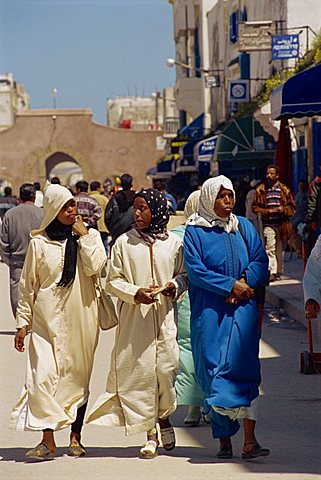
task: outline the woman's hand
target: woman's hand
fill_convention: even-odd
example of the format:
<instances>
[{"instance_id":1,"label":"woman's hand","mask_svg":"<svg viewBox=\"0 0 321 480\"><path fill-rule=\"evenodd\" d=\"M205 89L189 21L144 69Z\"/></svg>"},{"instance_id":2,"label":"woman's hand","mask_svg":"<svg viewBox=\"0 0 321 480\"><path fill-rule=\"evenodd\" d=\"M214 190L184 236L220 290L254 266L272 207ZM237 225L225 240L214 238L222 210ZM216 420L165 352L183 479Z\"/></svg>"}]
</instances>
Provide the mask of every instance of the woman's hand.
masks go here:
<instances>
[{"instance_id":1,"label":"woman's hand","mask_svg":"<svg viewBox=\"0 0 321 480\"><path fill-rule=\"evenodd\" d=\"M320 312L320 305L316 301L312 299L308 299L305 305L305 311L307 320L308 319L314 319L318 317Z\"/></svg>"},{"instance_id":2,"label":"woman's hand","mask_svg":"<svg viewBox=\"0 0 321 480\"><path fill-rule=\"evenodd\" d=\"M150 288L140 288L137 292L134 298L136 302L143 304L148 304L146 305L153 303L157 301L157 299L150 296L150 294L153 290Z\"/></svg>"},{"instance_id":3,"label":"woman's hand","mask_svg":"<svg viewBox=\"0 0 321 480\"><path fill-rule=\"evenodd\" d=\"M176 291L176 287L172 282L168 282L165 286L164 290L160 293L165 296L169 296L173 298L175 297Z\"/></svg>"},{"instance_id":4,"label":"woman's hand","mask_svg":"<svg viewBox=\"0 0 321 480\"><path fill-rule=\"evenodd\" d=\"M88 231L85 225L81 216L82 215L77 215L76 218L75 222L72 227L72 230L74 234L81 236L87 235L88 233Z\"/></svg>"},{"instance_id":5,"label":"woman's hand","mask_svg":"<svg viewBox=\"0 0 321 480\"><path fill-rule=\"evenodd\" d=\"M16 333L14 340L14 346L17 351L22 353L25 349L24 343L26 335L27 335L27 330L24 328L20 328Z\"/></svg>"},{"instance_id":6,"label":"woman's hand","mask_svg":"<svg viewBox=\"0 0 321 480\"><path fill-rule=\"evenodd\" d=\"M235 298L237 302L251 298L254 298L254 291L243 279L242 281L238 280L237 280L234 285L232 289L231 294L228 298L230 297L230 296ZM234 303L236 302L231 302Z\"/></svg>"}]
</instances>

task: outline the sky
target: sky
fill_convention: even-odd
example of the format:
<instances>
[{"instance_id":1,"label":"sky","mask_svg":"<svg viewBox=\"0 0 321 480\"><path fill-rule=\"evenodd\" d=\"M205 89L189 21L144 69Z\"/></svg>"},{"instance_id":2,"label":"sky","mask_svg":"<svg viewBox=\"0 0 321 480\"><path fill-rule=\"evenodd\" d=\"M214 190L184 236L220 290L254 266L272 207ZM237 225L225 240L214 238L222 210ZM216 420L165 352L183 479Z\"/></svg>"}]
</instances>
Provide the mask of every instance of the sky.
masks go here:
<instances>
[{"instance_id":1,"label":"sky","mask_svg":"<svg viewBox=\"0 0 321 480\"><path fill-rule=\"evenodd\" d=\"M52 92L53 88L57 88L56 108L90 108L93 112L93 121L106 125L106 99L127 95L147 96L175 83L174 70L167 67L165 63L168 57L173 57L175 53L173 31L172 6L165 0L0 0L0 74L12 73L16 81L23 84L30 97L31 108L52 108L54 103Z\"/></svg>"}]
</instances>

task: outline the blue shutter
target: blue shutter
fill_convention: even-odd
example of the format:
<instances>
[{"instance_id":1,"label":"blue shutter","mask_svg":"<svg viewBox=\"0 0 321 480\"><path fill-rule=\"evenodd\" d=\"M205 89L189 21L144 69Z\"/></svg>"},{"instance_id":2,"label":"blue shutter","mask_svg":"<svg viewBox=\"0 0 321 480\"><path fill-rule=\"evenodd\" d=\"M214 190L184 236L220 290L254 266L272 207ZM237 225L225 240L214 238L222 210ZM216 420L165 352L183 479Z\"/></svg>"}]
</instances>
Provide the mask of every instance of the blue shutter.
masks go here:
<instances>
[{"instance_id":1,"label":"blue shutter","mask_svg":"<svg viewBox=\"0 0 321 480\"><path fill-rule=\"evenodd\" d=\"M250 56L249 54L244 52L245 53L240 54L239 58L240 72L240 78L243 79L249 79L250 77Z\"/></svg>"}]
</instances>

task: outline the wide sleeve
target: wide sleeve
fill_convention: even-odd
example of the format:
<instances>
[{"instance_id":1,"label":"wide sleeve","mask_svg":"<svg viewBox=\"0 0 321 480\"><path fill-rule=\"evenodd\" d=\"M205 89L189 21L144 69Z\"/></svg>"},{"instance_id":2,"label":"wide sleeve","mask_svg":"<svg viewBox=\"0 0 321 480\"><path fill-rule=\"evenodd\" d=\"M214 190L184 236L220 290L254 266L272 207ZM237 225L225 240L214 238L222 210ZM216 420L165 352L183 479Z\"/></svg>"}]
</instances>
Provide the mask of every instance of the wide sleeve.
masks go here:
<instances>
[{"instance_id":1,"label":"wide sleeve","mask_svg":"<svg viewBox=\"0 0 321 480\"><path fill-rule=\"evenodd\" d=\"M176 289L174 300L175 301L180 298L183 293L187 290L188 286L188 277L185 269L184 258L183 247L180 243L175 259L175 263L174 276L171 282L175 285Z\"/></svg>"},{"instance_id":2,"label":"wide sleeve","mask_svg":"<svg viewBox=\"0 0 321 480\"><path fill-rule=\"evenodd\" d=\"M257 286L262 286L267 283L268 269L268 258L267 256L261 240L256 230L251 222L243 218L238 220L243 223L242 224L243 233L249 256L249 264L245 270L246 280L248 285L253 288Z\"/></svg>"},{"instance_id":3,"label":"wide sleeve","mask_svg":"<svg viewBox=\"0 0 321 480\"><path fill-rule=\"evenodd\" d=\"M303 278L304 304L307 300L311 299L315 300L321 306L321 257L316 257L313 253L313 249L307 262L307 263Z\"/></svg>"},{"instance_id":4,"label":"wide sleeve","mask_svg":"<svg viewBox=\"0 0 321 480\"><path fill-rule=\"evenodd\" d=\"M32 324L34 304L40 287L39 278L37 274L37 245L36 241L32 239L29 244L22 271L19 284L19 288L18 303L16 317L16 328L21 328L26 325L30 329L32 328Z\"/></svg>"},{"instance_id":5,"label":"wide sleeve","mask_svg":"<svg viewBox=\"0 0 321 480\"><path fill-rule=\"evenodd\" d=\"M124 271L123 258L121 244L117 240L112 249L110 267L106 287L108 292L116 296L126 303L132 304L136 304L135 300L135 296L137 292L141 287L129 282L126 277Z\"/></svg>"},{"instance_id":6,"label":"wide sleeve","mask_svg":"<svg viewBox=\"0 0 321 480\"><path fill-rule=\"evenodd\" d=\"M106 252L99 232L94 229L90 229L88 234L80 237L79 240L79 254L81 259L82 265L83 270L86 276L91 276L100 272L105 264L107 259Z\"/></svg>"},{"instance_id":7,"label":"wide sleeve","mask_svg":"<svg viewBox=\"0 0 321 480\"><path fill-rule=\"evenodd\" d=\"M229 295L235 283L236 279L207 269L202 260L200 252L202 251L200 240L195 231L195 227L190 226L186 230L184 238L184 252L186 269L190 283L204 289L226 297Z\"/></svg>"}]
</instances>

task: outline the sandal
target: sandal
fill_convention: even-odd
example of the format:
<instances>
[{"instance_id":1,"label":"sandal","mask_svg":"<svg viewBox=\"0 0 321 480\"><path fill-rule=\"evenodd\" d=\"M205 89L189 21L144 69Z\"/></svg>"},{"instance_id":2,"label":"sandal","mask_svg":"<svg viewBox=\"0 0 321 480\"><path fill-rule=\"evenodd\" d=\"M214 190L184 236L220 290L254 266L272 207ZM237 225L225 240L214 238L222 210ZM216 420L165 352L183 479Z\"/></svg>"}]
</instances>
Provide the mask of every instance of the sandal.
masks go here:
<instances>
[{"instance_id":1,"label":"sandal","mask_svg":"<svg viewBox=\"0 0 321 480\"><path fill-rule=\"evenodd\" d=\"M139 457L143 459L152 459L156 457L158 448L159 442L154 440L149 440L140 448Z\"/></svg>"},{"instance_id":2,"label":"sandal","mask_svg":"<svg viewBox=\"0 0 321 480\"><path fill-rule=\"evenodd\" d=\"M74 439L69 445L67 453L68 456L77 457L81 457L85 455L86 454L86 450L84 446L81 443Z\"/></svg>"},{"instance_id":3,"label":"sandal","mask_svg":"<svg viewBox=\"0 0 321 480\"><path fill-rule=\"evenodd\" d=\"M31 449L26 453L25 457L29 460L45 461L54 459L54 454L45 444L41 442L35 447Z\"/></svg>"},{"instance_id":4,"label":"sandal","mask_svg":"<svg viewBox=\"0 0 321 480\"><path fill-rule=\"evenodd\" d=\"M168 451L169 451L175 448L176 442L175 434L174 430L172 426L165 428L160 428L160 431L163 448Z\"/></svg>"},{"instance_id":5,"label":"sandal","mask_svg":"<svg viewBox=\"0 0 321 480\"><path fill-rule=\"evenodd\" d=\"M266 448L262 448L259 444L255 444L250 451L242 453L242 459L247 460L253 459L258 457L267 456L270 454L270 450Z\"/></svg>"},{"instance_id":6,"label":"sandal","mask_svg":"<svg viewBox=\"0 0 321 480\"><path fill-rule=\"evenodd\" d=\"M222 459L231 459L233 455L232 447L230 446L221 446L219 450L216 455L217 458Z\"/></svg>"}]
</instances>

